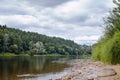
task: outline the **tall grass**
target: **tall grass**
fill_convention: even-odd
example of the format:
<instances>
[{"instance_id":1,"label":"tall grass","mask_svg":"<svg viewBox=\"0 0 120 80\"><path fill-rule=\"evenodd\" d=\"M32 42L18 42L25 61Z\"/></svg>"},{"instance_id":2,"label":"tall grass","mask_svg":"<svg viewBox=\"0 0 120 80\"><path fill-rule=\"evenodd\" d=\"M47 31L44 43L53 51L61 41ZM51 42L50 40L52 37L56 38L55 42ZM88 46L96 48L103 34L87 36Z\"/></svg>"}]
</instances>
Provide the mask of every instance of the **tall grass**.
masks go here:
<instances>
[{"instance_id":1,"label":"tall grass","mask_svg":"<svg viewBox=\"0 0 120 80\"><path fill-rule=\"evenodd\" d=\"M94 45L93 46L92 54L93 52L92 57L93 59L101 61L105 63L115 64L120 63L120 32L116 33L114 34L116 35L112 36L114 37L106 40L104 40Z\"/></svg>"}]
</instances>

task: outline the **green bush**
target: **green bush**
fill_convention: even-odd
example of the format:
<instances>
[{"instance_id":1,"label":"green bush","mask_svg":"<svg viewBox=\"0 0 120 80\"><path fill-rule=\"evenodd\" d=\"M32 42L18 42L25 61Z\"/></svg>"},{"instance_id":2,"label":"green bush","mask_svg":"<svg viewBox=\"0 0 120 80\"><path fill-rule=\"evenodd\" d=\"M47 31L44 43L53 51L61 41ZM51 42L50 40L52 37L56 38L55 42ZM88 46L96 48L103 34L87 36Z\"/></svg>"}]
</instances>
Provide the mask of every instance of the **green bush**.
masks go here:
<instances>
[{"instance_id":1,"label":"green bush","mask_svg":"<svg viewBox=\"0 0 120 80\"><path fill-rule=\"evenodd\" d=\"M93 46L93 49L92 54L93 52L92 57L95 61L96 60L103 61L101 62L115 64L120 63L120 31L119 33L115 33L115 35L113 36L114 37L107 40L105 40L96 44Z\"/></svg>"},{"instance_id":2,"label":"green bush","mask_svg":"<svg viewBox=\"0 0 120 80\"><path fill-rule=\"evenodd\" d=\"M104 22L105 22L104 33L104 34L101 39L100 42L99 42L95 45L93 47L93 59L102 61L102 62L114 64L118 64L119 63L120 65L120 0L115 0L113 1L116 6L105 19Z\"/></svg>"},{"instance_id":3,"label":"green bush","mask_svg":"<svg viewBox=\"0 0 120 80\"><path fill-rule=\"evenodd\" d=\"M115 33L113 40L112 49L111 47L112 58L111 63L114 64L120 63L120 31L119 33Z\"/></svg>"},{"instance_id":4,"label":"green bush","mask_svg":"<svg viewBox=\"0 0 120 80\"><path fill-rule=\"evenodd\" d=\"M0 56L17 56L15 54L11 53L4 53L0 54Z\"/></svg>"},{"instance_id":5,"label":"green bush","mask_svg":"<svg viewBox=\"0 0 120 80\"><path fill-rule=\"evenodd\" d=\"M111 63L111 57L112 59L111 51L110 51L112 47L112 43L113 45L112 40L112 39L108 40L103 42L105 43L100 46L102 46L101 49L101 54L100 58L101 56L101 61L105 63Z\"/></svg>"},{"instance_id":6,"label":"green bush","mask_svg":"<svg viewBox=\"0 0 120 80\"><path fill-rule=\"evenodd\" d=\"M92 52L92 58L96 60L100 60L100 52L101 54L100 50L101 52L101 47L100 42L99 44L95 44L93 47Z\"/></svg>"}]
</instances>

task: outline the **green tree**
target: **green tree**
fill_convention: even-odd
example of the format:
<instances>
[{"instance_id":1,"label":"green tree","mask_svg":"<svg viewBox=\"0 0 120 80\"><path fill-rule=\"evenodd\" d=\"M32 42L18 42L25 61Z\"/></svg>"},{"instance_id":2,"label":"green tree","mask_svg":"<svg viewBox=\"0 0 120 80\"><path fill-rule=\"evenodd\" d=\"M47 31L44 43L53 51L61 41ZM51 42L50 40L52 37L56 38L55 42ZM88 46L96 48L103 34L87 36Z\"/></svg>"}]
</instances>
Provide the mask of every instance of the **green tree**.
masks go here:
<instances>
[{"instance_id":1,"label":"green tree","mask_svg":"<svg viewBox=\"0 0 120 80\"><path fill-rule=\"evenodd\" d=\"M4 49L3 52L7 52L8 51L9 39L9 35L6 33L5 32L3 39L4 40L3 49Z\"/></svg>"},{"instance_id":2,"label":"green tree","mask_svg":"<svg viewBox=\"0 0 120 80\"><path fill-rule=\"evenodd\" d=\"M113 1L116 5L116 7L111 11L109 16L105 19L105 29L104 36L102 38L97 44L93 45L93 53L92 55L95 60L99 60L104 62L106 63L110 63L115 64L120 63L120 0L113 0Z\"/></svg>"},{"instance_id":3,"label":"green tree","mask_svg":"<svg viewBox=\"0 0 120 80\"><path fill-rule=\"evenodd\" d=\"M113 1L117 6L117 7L113 9L110 13L110 15L106 18L105 19L105 28L104 33L105 33L103 38L107 39L108 38L112 38L115 33L115 32L119 32L120 30L120 0L113 0Z\"/></svg>"},{"instance_id":4,"label":"green tree","mask_svg":"<svg viewBox=\"0 0 120 80\"><path fill-rule=\"evenodd\" d=\"M30 42L30 50L32 54L35 53L33 54L41 55L45 53L45 49L43 43L39 41L35 43Z\"/></svg>"},{"instance_id":5,"label":"green tree","mask_svg":"<svg viewBox=\"0 0 120 80\"><path fill-rule=\"evenodd\" d=\"M11 52L19 54L23 53L27 54L25 53L31 53L31 55L38 54L45 54L43 53L51 54L55 54L53 53L59 54L66 55L64 54L76 55L80 54L81 56L84 52L84 51L82 47L84 45L79 45L74 42L75 41L67 40L57 37L51 37L44 35L32 32L28 32L22 31L18 29L13 28L9 28L5 25L0 25L0 53L5 52Z\"/></svg>"},{"instance_id":6,"label":"green tree","mask_svg":"<svg viewBox=\"0 0 120 80\"><path fill-rule=\"evenodd\" d=\"M18 47L15 43L14 45L11 45L9 50L10 50L11 53L18 53Z\"/></svg>"}]
</instances>

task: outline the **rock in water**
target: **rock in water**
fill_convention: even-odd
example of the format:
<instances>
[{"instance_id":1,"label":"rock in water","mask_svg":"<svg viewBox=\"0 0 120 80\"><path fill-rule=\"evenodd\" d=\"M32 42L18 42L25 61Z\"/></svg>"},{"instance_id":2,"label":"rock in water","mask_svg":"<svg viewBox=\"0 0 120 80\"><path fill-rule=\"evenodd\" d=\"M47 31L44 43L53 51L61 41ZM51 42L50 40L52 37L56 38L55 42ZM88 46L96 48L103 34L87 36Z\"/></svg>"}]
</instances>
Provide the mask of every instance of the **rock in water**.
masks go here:
<instances>
[{"instance_id":1,"label":"rock in water","mask_svg":"<svg viewBox=\"0 0 120 80\"><path fill-rule=\"evenodd\" d=\"M110 68L104 68L106 69L101 69L103 70L99 71L97 75L99 76L97 77L102 77L113 76L117 74L115 70Z\"/></svg>"}]
</instances>

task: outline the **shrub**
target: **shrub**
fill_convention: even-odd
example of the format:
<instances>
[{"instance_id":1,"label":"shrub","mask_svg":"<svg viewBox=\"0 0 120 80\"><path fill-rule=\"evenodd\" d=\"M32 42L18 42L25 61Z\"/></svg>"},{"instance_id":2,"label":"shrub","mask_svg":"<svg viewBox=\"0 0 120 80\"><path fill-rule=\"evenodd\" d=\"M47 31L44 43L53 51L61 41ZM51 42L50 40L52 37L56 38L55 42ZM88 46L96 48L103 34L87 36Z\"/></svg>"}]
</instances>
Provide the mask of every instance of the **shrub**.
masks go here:
<instances>
[{"instance_id":1,"label":"shrub","mask_svg":"<svg viewBox=\"0 0 120 80\"><path fill-rule=\"evenodd\" d=\"M120 63L120 31L119 33L115 33L115 36L114 34L113 38L108 39L98 43L93 46L93 50L92 53L93 51L92 57L93 59L101 61L105 63L109 63L114 64Z\"/></svg>"}]
</instances>

